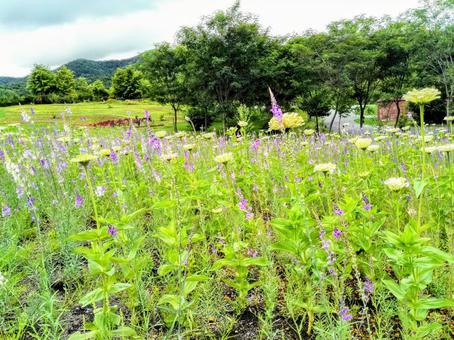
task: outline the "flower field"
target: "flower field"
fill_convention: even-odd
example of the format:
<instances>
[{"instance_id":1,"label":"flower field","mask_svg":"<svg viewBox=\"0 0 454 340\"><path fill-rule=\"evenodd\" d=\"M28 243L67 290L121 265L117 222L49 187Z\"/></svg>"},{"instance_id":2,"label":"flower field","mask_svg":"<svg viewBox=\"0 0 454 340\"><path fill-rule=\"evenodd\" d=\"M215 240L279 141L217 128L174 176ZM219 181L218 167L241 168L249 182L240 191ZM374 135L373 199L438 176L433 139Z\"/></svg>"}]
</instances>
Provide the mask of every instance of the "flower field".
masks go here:
<instances>
[{"instance_id":1,"label":"flower field","mask_svg":"<svg viewBox=\"0 0 454 340\"><path fill-rule=\"evenodd\" d=\"M108 137L94 129L64 127L65 129L7 127L0 131L0 331L1 339L109 339L200 338L271 339L394 339L405 338L450 339L453 335L454 165L453 135L445 128L433 129L422 134L394 129L363 136L319 134L300 126L290 132L268 135L247 134L245 122L239 131L225 135L153 132L151 128L116 130Z\"/></svg>"}]
</instances>

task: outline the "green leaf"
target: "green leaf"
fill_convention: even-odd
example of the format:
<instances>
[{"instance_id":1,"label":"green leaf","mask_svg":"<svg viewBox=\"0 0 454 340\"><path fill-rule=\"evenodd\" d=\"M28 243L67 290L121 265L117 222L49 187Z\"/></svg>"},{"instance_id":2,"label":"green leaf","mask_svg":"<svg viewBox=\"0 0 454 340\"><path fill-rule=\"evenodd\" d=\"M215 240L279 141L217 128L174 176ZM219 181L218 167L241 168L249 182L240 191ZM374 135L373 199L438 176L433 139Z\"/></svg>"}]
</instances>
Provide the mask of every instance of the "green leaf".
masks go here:
<instances>
[{"instance_id":1,"label":"green leaf","mask_svg":"<svg viewBox=\"0 0 454 340\"><path fill-rule=\"evenodd\" d=\"M423 180L414 180L413 186L416 196L416 198L419 198L427 184L428 184L427 181Z\"/></svg>"},{"instance_id":2,"label":"green leaf","mask_svg":"<svg viewBox=\"0 0 454 340\"><path fill-rule=\"evenodd\" d=\"M111 332L111 335L114 336L135 336L136 334L136 333L133 329L129 327L123 326Z\"/></svg>"},{"instance_id":3,"label":"green leaf","mask_svg":"<svg viewBox=\"0 0 454 340\"><path fill-rule=\"evenodd\" d=\"M186 281L196 281L198 282L203 281L207 281L211 278L210 277L203 275L191 275L186 278Z\"/></svg>"},{"instance_id":4,"label":"green leaf","mask_svg":"<svg viewBox=\"0 0 454 340\"><path fill-rule=\"evenodd\" d=\"M431 298L420 298L417 304L418 308L429 309L449 308L454 307L454 300L452 299Z\"/></svg>"},{"instance_id":5,"label":"green leaf","mask_svg":"<svg viewBox=\"0 0 454 340\"><path fill-rule=\"evenodd\" d=\"M163 276L171 272L175 269L178 268L177 266L168 264L163 264L165 265L161 265L158 270L158 274L159 276Z\"/></svg>"},{"instance_id":6,"label":"green leaf","mask_svg":"<svg viewBox=\"0 0 454 340\"><path fill-rule=\"evenodd\" d=\"M98 331L91 331L89 332L83 333L77 332L71 335L68 339L69 340L83 340L96 338Z\"/></svg>"},{"instance_id":7,"label":"green leaf","mask_svg":"<svg viewBox=\"0 0 454 340\"><path fill-rule=\"evenodd\" d=\"M122 291L127 289L131 287L131 284L127 283L115 283L109 291L109 293L114 294Z\"/></svg>"},{"instance_id":8,"label":"green leaf","mask_svg":"<svg viewBox=\"0 0 454 340\"><path fill-rule=\"evenodd\" d=\"M86 294L79 302L84 306L95 302L103 299L104 297L104 293L102 289L100 288L98 288Z\"/></svg>"},{"instance_id":9,"label":"green leaf","mask_svg":"<svg viewBox=\"0 0 454 340\"><path fill-rule=\"evenodd\" d=\"M159 300L157 305L170 304L174 310L178 310L180 305L181 299L179 296L171 294L164 294Z\"/></svg>"},{"instance_id":10,"label":"green leaf","mask_svg":"<svg viewBox=\"0 0 454 340\"><path fill-rule=\"evenodd\" d=\"M428 246L426 246L422 248L422 252L429 256L437 258L443 261L445 261L451 264L454 264L454 256L439 249L434 247Z\"/></svg>"},{"instance_id":11,"label":"green leaf","mask_svg":"<svg viewBox=\"0 0 454 340\"><path fill-rule=\"evenodd\" d=\"M78 233L70 236L68 240L77 241L92 241L107 237L108 235L107 231L106 231L102 229L96 230L98 229L92 229L94 230L89 230L81 232Z\"/></svg>"},{"instance_id":12,"label":"green leaf","mask_svg":"<svg viewBox=\"0 0 454 340\"><path fill-rule=\"evenodd\" d=\"M400 286L395 282L391 280L383 280L383 282L390 292L399 300L403 300L405 297L406 292L403 290L401 286Z\"/></svg>"}]
</instances>

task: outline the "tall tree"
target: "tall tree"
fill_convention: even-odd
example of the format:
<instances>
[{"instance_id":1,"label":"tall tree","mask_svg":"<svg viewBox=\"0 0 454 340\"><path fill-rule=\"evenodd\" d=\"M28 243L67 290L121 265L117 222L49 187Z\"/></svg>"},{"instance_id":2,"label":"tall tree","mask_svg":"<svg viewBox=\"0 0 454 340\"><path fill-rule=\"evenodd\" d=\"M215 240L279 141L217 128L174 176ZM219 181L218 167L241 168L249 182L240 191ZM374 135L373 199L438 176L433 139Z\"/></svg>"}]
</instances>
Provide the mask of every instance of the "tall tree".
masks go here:
<instances>
[{"instance_id":1,"label":"tall tree","mask_svg":"<svg viewBox=\"0 0 454 340\"><path fill-rule=\"evenodd\" d=\"M93 99L93 92L91 88L88 83L87 79L84 77L80 77L75 80L75 89L78 101L89 101Z\"/></svg>"},{"instance_id":2,"label":"tall tree","mask_svg":"<svg viewBox=\"0 0 454 340\"><path fill-rule=\"evenodd\" d=\"M177 124L177 120L178 112L186 100L187 92L187 88L185 78L186 56L187 55L186 48L182 46L172 47L169 43L164 43L151 50L146 52L141 55L139 61L139 68L143 73L145 77L149 82L148 93L151 98L162 104L170 104L174 113L174 131L178 131Z\"/></svg>"},{"instance_id":3,"label":"tall tree","mask_svg":"<svg viewBox=\"0 0 454 340\"><path fill-rule=\"evenodd\" d=\"M90 88L92 92L93 96L94 101L102 101L106 100L109 96L109 93L104 84L101 80L97 80L90 84Z\"/></svg>"},{"instance_id":4,"label":"tall tree","mask_svg":"<svg viewBox=\"0 0 454 340\"><path fill-rule=\"evenodd\" d=\"M57 70L56 75L56 86L57 94L64 99L66 99L74 95L75 87L74 73L69 69L65 66L63 66Z\"/></svg>"},{"instance_id":5,"label":"tall tree","mask_svg":"<svg viewBox=\"0 0 454 340\"><path fill-rule=\"evenodd\" d=\"M138 99L142 97L142 90L141 92L142 84L141 82L143 77L141 73L137 71L130 67L126 68L121 68L117 69L112 79L112 94L115 98L124 100L125 99Z\"/></svg>"},{"instance_id":6,"label":"tall tree","mask_svg":"<svg viewBox=\"0 0 454 340\"><path fill-rule=\"evenodd\" d=\"M39 103L44 103L49 101L49 96L56 91L56 79L55 74L50 71L46 66L36 64L28 78L27 87L34 97L35 101Z\"/></svg>"},{"instance_id":7,"label":"tall tree","mask_svg":"<svg viewBox=\"0 0 454 340\"><path fill-rule=\"evenodd\" d=\"M235 101L249 104L257 102L257 94L266 94L266 81L261 74L262 67L261 60L268 55L271 41L267 32L260 27L255 18L240 12L238 0L231 8L224 12L220 11L205 20L195 28L183 28L178 35L179 42L187 48L193 65L191 76L198 80L193 83L198 88L205 88L207 93L217 102L222 115L223 127L226 128L226 120L235 114Z\"/></svg>"},{"instance_id":8,"label":"tall tree","mask_svg":"<svg viewBox=\"0 0 454 340\"><path fill-rule=\"evenodd\" d=\"M329 34L340 44L347 59L347 63L345 67L346 74L351 85L352 91L352 98L357 102L360 112L360 128L364 123L364 115L366 107L371 100L380 76L380 67L378 62L381 52L375 37L376 30L380 27L380 22L373 18L360 16L352 20L345 20L329 25Z\"/></svg>"}]
</instances>

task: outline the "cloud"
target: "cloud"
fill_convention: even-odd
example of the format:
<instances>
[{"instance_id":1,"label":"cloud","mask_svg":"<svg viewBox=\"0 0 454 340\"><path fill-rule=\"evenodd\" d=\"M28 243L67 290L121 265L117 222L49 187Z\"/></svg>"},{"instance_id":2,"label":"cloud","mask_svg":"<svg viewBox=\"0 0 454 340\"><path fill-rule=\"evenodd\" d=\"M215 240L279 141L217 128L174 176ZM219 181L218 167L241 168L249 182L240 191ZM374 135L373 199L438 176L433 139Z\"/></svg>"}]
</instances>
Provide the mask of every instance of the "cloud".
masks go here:
<instances>
[{"instance_id":1,"label":"cloud","mask_svg":"<svg viewBox=\"0 0 454 340\"><path fill-rule=\"evenodd\" d=\"M155 43L166 41L173 42L177 31L182 26L192 26L198 24L202 16L209 15L220 9L226 9L232 5L233 0L167 0L159 3L155 2L155 7L138 11L126 12L120 15L79 17L70 22L49 26L44 26L31 29L12 30L0 27L0 76L25 76L34 64L40 63L54 67L78 58L103 59L132 56L145 50L152 48ZM278 1L242 0L241 5L242 10L256 14L263 27L270 27L272 34L281 35L289 33L300 33L310 28L322 31L329 22L345 18L351 18L362 13L378 16L385 14L396 15L411 7L418 6L418 0L381 0L380 2L359 0L320 0L316 2L305 0L282 0ZM104 0L78 0L86 4L93 2L105 3ZM122 3L138 3L138 0L121 0ZM71 3L76 1L70 0L58 0L63 3ZM108 3L116 3L121 1L111 0ZM0 0L0 3L16 1Z\"/></svg>"},{"instance_id":2,"label":"cloud","mask_svg":"<svg viewBox=\"0 0 454 340\"><path fill-rule=\"evenodd\" d=\"M141 10L148 9L157 4L158 0L0 0L0 25L16 29L54 25L69 22L86 17L97 17L117 15Z\"/></svg>"}]
</instances>

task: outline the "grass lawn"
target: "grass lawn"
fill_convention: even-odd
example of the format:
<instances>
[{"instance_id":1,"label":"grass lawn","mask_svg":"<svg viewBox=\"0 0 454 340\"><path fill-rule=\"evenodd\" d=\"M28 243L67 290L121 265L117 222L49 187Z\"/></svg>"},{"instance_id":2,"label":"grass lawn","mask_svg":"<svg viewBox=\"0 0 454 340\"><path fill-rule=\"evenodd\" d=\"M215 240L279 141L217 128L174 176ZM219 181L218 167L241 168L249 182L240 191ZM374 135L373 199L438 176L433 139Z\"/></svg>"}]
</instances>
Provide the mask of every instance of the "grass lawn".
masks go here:
<instances>
[{"instance_id":1,"label":"grass lawn","mask_svg":"<svg viewBox=\"0 0 454 340\"><path fill-rule=\"evenodd\" d=\"M65 113L65 120L74 125L84 126L107 120L127 118L129 113L132 118L138 117L143 118L145 109L149 111L153 122L153 126L168 130L172 129L173 125L173 112L170 106L165 106L149 101L109 101L105 102L97 102L66 104L47 104L31 105L0 107L0 125L22 123L21 114L22 109L28 113L36 124L43 125L50 125L63 122L62 113ZM179 129L186 130L190 128L184 119L184 112L179 113ZM32 116L31 111L32 106L36 113ZM70 114L64 111L69 108Z\"/></svg>"}]
</instances>

